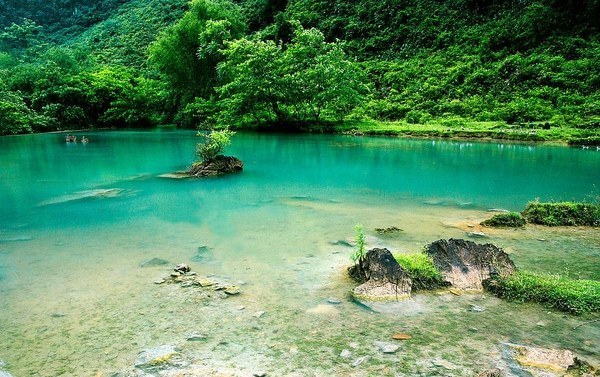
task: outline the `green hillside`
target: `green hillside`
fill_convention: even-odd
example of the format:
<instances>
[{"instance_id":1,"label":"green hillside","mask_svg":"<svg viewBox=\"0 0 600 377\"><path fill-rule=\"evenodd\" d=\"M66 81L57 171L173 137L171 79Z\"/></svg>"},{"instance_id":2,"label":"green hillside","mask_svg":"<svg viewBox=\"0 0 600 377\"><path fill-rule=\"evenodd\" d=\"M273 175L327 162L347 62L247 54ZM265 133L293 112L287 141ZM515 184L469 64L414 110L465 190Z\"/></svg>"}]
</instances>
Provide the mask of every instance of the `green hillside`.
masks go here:
<instances>
[{"instance_id":1,"label":"green hillside","mask_svg":"<svg viewBox=\"0 0 600 377\"><path fill-rule=\"evenodd\" d=\"M5 14L0 15L0 110L0 133L16 133L78 127L127 127L174 123L184 126L289 127L314 124L334 125L351 120L388 121L455 128L476 122L493 122L498 125L531 124L554 128L559 139L563 128L579 130L568 134L584 139L599 137L600 117L600 0L576 1L538 0L454 0L450 1L364 0L355 2L311 0L197 0L109 0L98 2L70 0L53 7L44 2L19 2L8 0Z\"/></svg>"}]
</instances>

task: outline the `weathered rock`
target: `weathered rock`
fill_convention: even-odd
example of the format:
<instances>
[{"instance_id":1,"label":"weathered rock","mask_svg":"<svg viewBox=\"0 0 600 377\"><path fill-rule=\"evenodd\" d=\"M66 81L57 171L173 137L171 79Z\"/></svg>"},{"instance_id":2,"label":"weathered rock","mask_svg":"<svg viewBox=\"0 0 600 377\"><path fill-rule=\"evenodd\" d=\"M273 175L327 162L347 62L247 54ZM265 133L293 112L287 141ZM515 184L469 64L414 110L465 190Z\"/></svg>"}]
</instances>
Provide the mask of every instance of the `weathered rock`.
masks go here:
<instances>
[{"instance_id":1,"label":"weathered rock","mask_svg":"<svg viewBox=\"0 0 600 377\"><path fill-rule=\"evenodd\" d=\"M502 371L500 369L496 368L493 369L485 370L479 373L478 373L476 377L503 377Z\"/></svg>"},{"instance_id":2,"label":"weathered rock","mask_svg":"<svg viewBox=\"0 0 600 377\"><path fill-rule=\"evenodd\" d=\"M482 290L484 281L496 275L500 275L505 276L513 273L515 269L514 264L503 250L491 244L477 244L473 242L459 239L451 239L449 240L439 240L427 246L425 252L433 258L433 262L435 266L441 273L443 280L451 285L455 288L466 290Z\"/></svg>"},{"instance_id":3,"label":"weathered rock","mask_svg":"<svg viewBox=\"0 0 600 377\"><path fill-rule=\"evenodd\" d=\"M194 164L187 172L190 176L203 177L215 176L243 171L243 162L235 157L220 155L209 161Z\"/></svg>"},{"instance_id":4,"label":"weathered rock","mask_svg":"<svg viewBox=\"0 0 600 377\"><path fill-rule=\"evenodd\" d=\"M174 271L178 272L182 274L185 274L191 271L191 270L190 266L184 263L180 263L175 267Z\"/></svg>"},{"instance_id":5,"label":"weathered rock","mask_svg":"<svg viewBox=\"0 0 600 377\"><path fill-rule=\"evenodd\" d=\"M399 347L397 344L394 344L386 342L379 341L375 341L374 344L381 352L386 353L394 353L398 351Z\"/></svg>"},{"instance_id":6,"label":"weathered rock","mask_svg":"<svg viewBox=\"0 0 600 377\"><path fill-rule=\"evenodd\" d=\"M151 349L146 350L138 354L135 363L135 368L146 369L151 369L160 368L167 365L172 363L175 359L177 353L173 345L164 345Z\"/></svg>"},{"instance_id":7,"label":"weathered rock","mask_svg":"<svg viewBox=\"0 0 600 377\"><path fill-rule=\"evenodd\" d=\"M140 263L140 267L144 268L145 267L151 267L165 265L169 264L169 262L163 259L159 258L153 258Z\"/></svg>"},{"instance_id":8,"label":"weathered rock","mask_svg":"<svg viewBox=\"0 0 600 377\"><path fill-rule=\"evenodd\" d=\"M513 348L517 351L516 359L522 366L558 372L566 372L569 367L570 366L575 363L575 356L570 350L560 350L526 346L514 345Z\"/></svg>"},{"instance_id":9,"label":"weathered rock","mask_svg":"<svg viewBox=\"0 0 600 377\"><path fill-rule=\"evenodd\" d=\"M351 364L353 368L354 367L357 367L364 363L364 362L368 361L370 357L368 356L363 356L353 360L355 361Z\"/></svg>"},{"instance_id":10,"label":"weathered rock","mask_svg":"<svg viewBox=\"0 0 600 377\"><path fill-rule=\"evenodd\" d=\"M312 314L325 315L330 315L335 316L340 314L339 310L334 307L335 306L324 304L320 304L315 307L309 309L305 312Z\"/></svg>"},{"instance_id":11,"label":"weathered rock","mask_svg":"<svg viewBox=\"0 0 600 377\"><path fill-rule=\"evenodd\" d=\"M377 248L369 250L366 254L365 257L361 259L355 269L355 275L358 275L365 282L353 290L353 294L357 297L372 300L385 300L396 299L410 294L412 285L412 281L404 269L398 263L389 250L384 248L382 249Z\"/></svg>"},{"instance_id":12,"label":"weathered rock","mask_svg":"<svg viewBox=\"0 0 600 377\"><path fill-rule=\"evenodd\" d=\"M228 295L238 295L240 292L240 287L236 286L230 286L226 288L225 287L224 293Z\"/></svg>"}]
</instances>

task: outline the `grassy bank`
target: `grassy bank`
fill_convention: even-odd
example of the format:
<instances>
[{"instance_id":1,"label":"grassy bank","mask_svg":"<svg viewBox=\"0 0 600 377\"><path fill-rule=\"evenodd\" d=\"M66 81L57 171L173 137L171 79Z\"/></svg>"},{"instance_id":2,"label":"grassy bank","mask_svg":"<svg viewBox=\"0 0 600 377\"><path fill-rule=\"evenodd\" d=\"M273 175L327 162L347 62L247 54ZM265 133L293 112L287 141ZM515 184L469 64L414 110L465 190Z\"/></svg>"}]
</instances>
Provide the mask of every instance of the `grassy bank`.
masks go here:
<instances>
[{"instance_id":1,"label":"grassy bank","mask_svg":"<svg viewBox=\"0 0 600 377\"><path fill-rule=\"evenodd\" d=\"M509 125L504 122L480 122L470 121L459 118L449 118L430 122L426 124L412 124L404 122L357 121L345 122L332 128L338 133L358 135L378 135L408 137L437 138L480 139L509 140L535 142L551 142L566 143L576 145L593 145L600 144L600 129L588 129L564 126L558 127L545 122Z\"/></svg>"},{"instance_id":2,"label":"grassy bank","mask_svg":"<svg viewBox=\"0 0 600 377\"><path fill-rule=\"evenodd\" d=\"M592 313L600 312L600 282L591 280L574 280L558 276L532 273L518 270L515 274L505 278L492 280L485 288L501 297L512 301L523 302L537 302L557 309L575 314Z\"/></svg>"},{"instance_id":3,"label":"grassy bank","mask_svg":"<svg viewBox=\"0 0 600 377\"><path fill-rule=\"evenodd\" d=\"M522 213L524 218L531 223L549 226L600 226L600 205L594 204L569 202L551 203L530 202Z\"/></svg>"}]
</instances>

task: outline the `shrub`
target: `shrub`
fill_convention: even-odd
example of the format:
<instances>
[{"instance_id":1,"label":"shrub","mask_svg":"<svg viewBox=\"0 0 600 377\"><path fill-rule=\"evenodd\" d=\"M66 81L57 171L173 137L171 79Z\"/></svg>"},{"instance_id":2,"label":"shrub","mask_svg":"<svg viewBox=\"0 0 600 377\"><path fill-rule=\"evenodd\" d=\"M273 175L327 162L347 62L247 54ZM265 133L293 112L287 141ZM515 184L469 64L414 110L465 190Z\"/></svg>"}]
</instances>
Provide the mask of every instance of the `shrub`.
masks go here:
<instances>
[{"instance_id":1,"label":"shrub","mask_svg":"<svg viewBox=\"0 0 600 377\"><path fill-rule=\"evenodd\" d=\"M414 253L412 254L399 254L394 256L400 265L407 273L413 282L413 289L433 289L442 286L441 274L435 267L433 263L433 259L429 256L423 253Z\"/></svg>"},{"instance_id":2,"label":"shrub","mask_svg":"<svg viewBox=\"0 0 600 377\"><path fill-rule=\"evenodd\" d=\"M564 202L560 203L548 203L530 202L522 213L524 218L531 223L549 226L600 226L600 205L583 203Z\"/></svg>"},{"instance_id":3,"label":"shrub","mask_svg":"<svg viewBox=\"0 0 600 377\"><path fill-rule=\"evenodd\" d=\"M362 225L358 224L354 228L355 230L355 236L356 248L351 256L351 260L356 264L360 261L360 259L364 258L366 252L365 244L366 246L366 238L364 234Z\"/></svg>"},{"instance_id":4,"label":"shrub","mask_svg":"<svg viewBox=\"0 0 600 377\"><path fill-rule=\"evenodd\" d=\"M200 159L204 162L212 161L214 159L223 152L226 147L231 143L230 139L236 133L227 129L216 131L213 130L209 133L204 135L205 139L204 143L198 143L196 151Z\"/></svg>"},{"instance_id":5,"label":"shrub","mask_svg":"<svg viewBox=\"0 0 600 377\"><path fill-rule=\"evenodd\" d=\"M512 212L508 213L503 213L494 215L491 219L487 219L480 224L487 227L523 227L526 222L522 215L517 212Z\"/></svg>"},{"instance_id":6,"label":"shrub","mask_svg":"<svg viewBox=\"0 0 600 377\"><path fill-rule=\"evenodd\" d=\"M547 275L518 271L505 278L498 277L487 282L486 288L501 297L510 300L520 302L532 301L575 314L591 313L600 312L600 282L591 280L575 280L553 275Z\"/></svg>"}]
</instances>

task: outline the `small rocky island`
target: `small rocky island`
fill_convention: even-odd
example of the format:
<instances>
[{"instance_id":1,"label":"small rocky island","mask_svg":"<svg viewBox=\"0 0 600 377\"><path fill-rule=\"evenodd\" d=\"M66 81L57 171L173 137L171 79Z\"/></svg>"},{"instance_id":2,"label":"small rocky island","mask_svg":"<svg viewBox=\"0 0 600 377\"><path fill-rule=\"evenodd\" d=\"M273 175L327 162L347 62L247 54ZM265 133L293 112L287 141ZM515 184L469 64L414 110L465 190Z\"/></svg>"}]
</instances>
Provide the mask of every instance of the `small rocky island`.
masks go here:
<instances>
[{"instance_id":1,"label":"small rocky island","mask_svg":"<svg viewBox=\"0 0 600 377\"><path fill-rule=\"evenodd\" d=\"M243 170L243 162L236 157L230 156L219 155L210 160L194 163L185 173L186 175L196 177L210 177L239 172Z\"/></svg>"}]
</instances>

